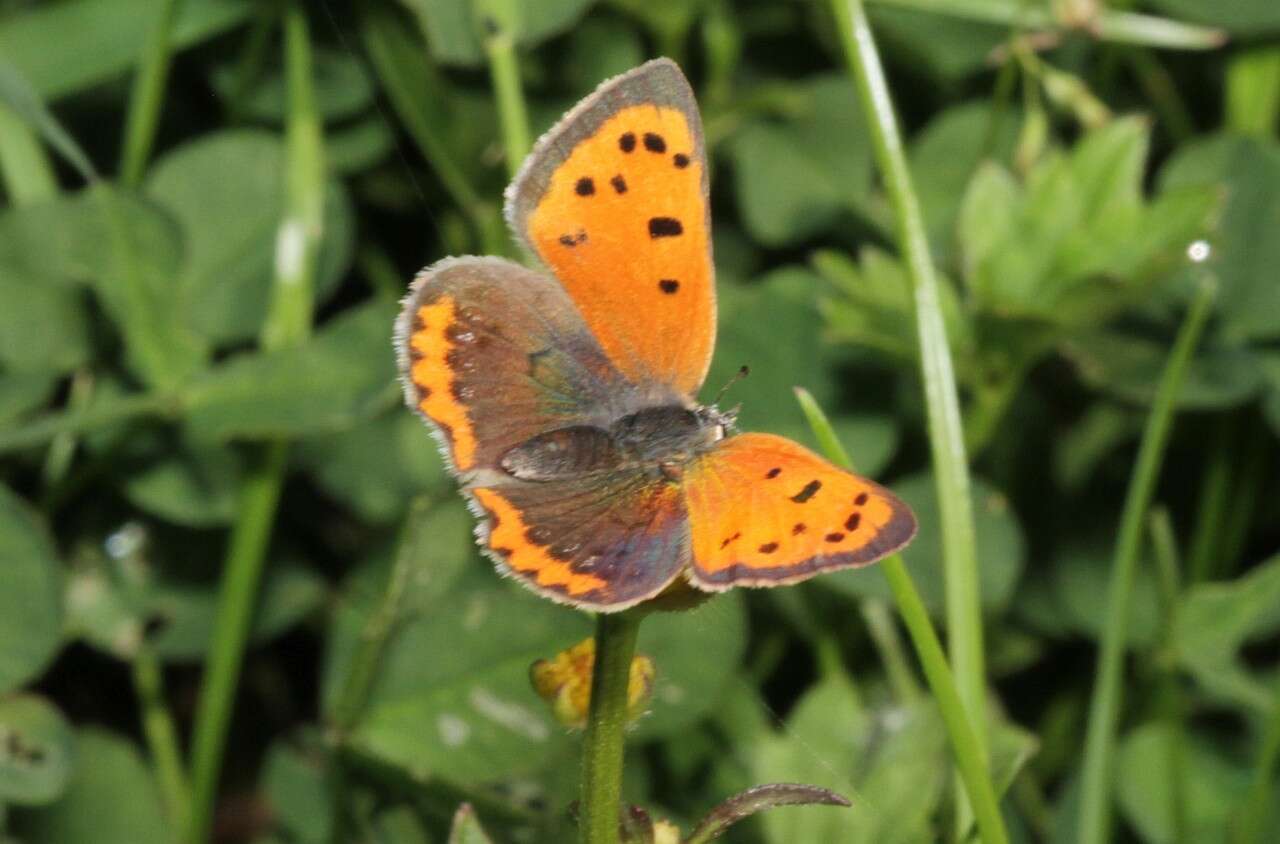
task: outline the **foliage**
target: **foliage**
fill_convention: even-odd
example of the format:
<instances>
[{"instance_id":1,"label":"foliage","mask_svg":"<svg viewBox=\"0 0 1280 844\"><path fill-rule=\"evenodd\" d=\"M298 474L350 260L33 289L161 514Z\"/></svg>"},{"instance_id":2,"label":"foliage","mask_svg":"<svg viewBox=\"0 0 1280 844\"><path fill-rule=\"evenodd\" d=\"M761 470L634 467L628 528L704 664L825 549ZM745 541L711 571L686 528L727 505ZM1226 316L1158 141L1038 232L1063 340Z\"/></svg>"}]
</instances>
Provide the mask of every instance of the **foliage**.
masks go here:
<instances>
[{"instance_id":1,"label":"foliage","mask_svg":"<svg viewBox=\"0 0 1280 844\"><path fill-rule=\"evenodd\" d=\"M220 781L213 766L219 841L568 841L580 743L529 688L528 668L589 635L590 619L530 596L478 558L467 514L426 430L402 405L389 335L398 300L416 269L448 254L514 253L499 208L522 126L511 124L513 95L537 134L603 78L661 53L683 64L700 96L711 161L721 331L705 399L747 364L752 375L730 389L743 426L816 442L807 424L819 404L859 470L892 486L919 514L921 533L902 558L945 641L951 575L922 384L913 259L898 246L898 210L826 4L756 0L367 0L355 4L188 0L0 0L0 739L0 840L64 843L178 841L189 820L188 750L210 654L228 641L219 593L232 538L263 527L261 573L242 609L246 647ZM877 0L869 8L901 122L968 446L985 672L987 764L1012 840L1076 841L1081 803L1112 805L1116 838L1151 842L1264 841L1279 837L1280 670L1280 473L1280 17L1273 2L1018 3L1013 0ZM637 647L656 667L649 712L627 733L624 836L754 842L959 840L969 829L942 714L894 617L884 573L875 566L776 591L738 590L685 612L646 617ZM1127 606L1107 606L1119 518L1152 407L1171 427L1166 458L1154 461L1152 523L1139 506L1125 520L1141 532ZM1095 653L1106 636L1124 660L1104 793L1080 793ZM1217 285L1213 311L1173 398L1157 403L1172 347L1207 276ZM309 220L307 261L288 263L289 221ZM816 790L751 791L759 782L812 783ZM1192 267L1186 248L1203 237L1212 257ZM281 302L293 271L310 298ZM841 802L852 806L757 809L794 802Z\"/></svg>"}]
</instances>

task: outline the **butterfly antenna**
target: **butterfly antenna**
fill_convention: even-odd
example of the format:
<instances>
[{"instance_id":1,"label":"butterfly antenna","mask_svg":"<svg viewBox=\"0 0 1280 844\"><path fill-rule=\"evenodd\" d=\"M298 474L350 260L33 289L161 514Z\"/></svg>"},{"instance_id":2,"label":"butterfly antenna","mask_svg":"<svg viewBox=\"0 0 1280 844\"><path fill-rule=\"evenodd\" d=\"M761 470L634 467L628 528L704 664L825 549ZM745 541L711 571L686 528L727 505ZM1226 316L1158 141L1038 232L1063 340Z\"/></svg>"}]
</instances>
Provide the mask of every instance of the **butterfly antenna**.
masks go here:
<instances>
[{"instance_id":1,"label":"butterfly antenna","mask_svg":"<svg viewBox=\"0 0 1280 844\"><path fill-rule=\"evenodd\" d=\"M721 400L731 387L748 376L750 374L750 370L748 366L744 364L739 369L722 387L716 395L712 403L714 405L718 405Z\"/></svg>"}]
</instances>

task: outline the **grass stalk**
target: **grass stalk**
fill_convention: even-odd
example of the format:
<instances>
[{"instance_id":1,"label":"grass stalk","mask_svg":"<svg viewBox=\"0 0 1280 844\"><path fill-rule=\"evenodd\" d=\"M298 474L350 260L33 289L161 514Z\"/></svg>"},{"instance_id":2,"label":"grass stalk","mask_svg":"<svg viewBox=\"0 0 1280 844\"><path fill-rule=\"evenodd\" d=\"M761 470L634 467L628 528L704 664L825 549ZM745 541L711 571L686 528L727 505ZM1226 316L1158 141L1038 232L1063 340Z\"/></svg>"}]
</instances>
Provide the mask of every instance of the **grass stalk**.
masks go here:
<instances>
[{"instance_id":1,"label":"grass stalk","mask_svg":"<svg viewBox=\"0 0 1280 844\"><path fill-rule=\"evenodd\" d=\"M1110 834L1111 775L1117 725L1123 694L1122 675L1125 640L1142 531L1167 443L1177 397L1189 363L1211 309L1216 286L1206 277L1197 291L1162 374L1146 425L1121 517L1107 597L1107 612L1096 669L1085 742L1080 811L1079 840L1085 844L1105 844Z\"/></svg>"},{"instance_id":2,"label":"grass stalk","mask_svg":"<svg viewBox=\"0 0 1280 844\"><path fill-rule=\"evenodd\" d=\"M367 621L362 631L357 650L336 703L331 722L339 740L355 725L366 705L376 679L383 654L399 619L404 595L410 583L416 562L420 559L418 551L429 502L425 497L418 497L412 504L406 517L404 530L397 548L386 587L379 604Z\"/></svg>"},{"instance_id":3,"label":"grass stalk","mask_svg":"<svg viewBox=\"0 0 1280 844\"><path fill-rule=\"evenodd\" d=\"M1112 10L1100 5L1089 19L1072 26L1058 19L1053 6L1024 3L1019 0L872 0L875 4L946 15L985 23L1018 27L1024 30L1055 30L1077 32L1105 41L1159 48L1189 50L1211 50L1222 46L1228 39L1223 30L1184 23L1170 19L1118 10Z\"/></svg>"},{"instance_id":4,"label":"grass stalk","mask_svg":"<svg viewBox=\"0 0 1280 844\"><path fill-rule=\"evenodd\" d=\"M1188 576L1191 583L1203 582L1211 578L1220 548L1222 527L1232 503L1230 495L1232 468L1238 433L1238 426L1233 416L1216 421L1217 428L1209 444L1206 467L1199 491L1199 499L1195 523L1192 533L1188 558Z\"/></svg>"},{"instance_id":5,"label":"grass stalk","mask_svg":"<svg viewBox=\"0 0 1280 844\"><path fill-rule=\"evenodd\" d=\"M484 48L488 60L503 140L505 156L509 173L512 177L516 175L531 145L528 115L520 77L518 56L514 35L491 18L486 18L481 22L484 29Z\"/></svg>"},{"instance_id":6,"label":"grass stalk","mask_svg":"<svg viewBox=\"0 0 1280 844\"><path fill-rule=\"evenodd\" d=\"M579 814L580 841L584 844L617 844L619 835L623 764L630 669L635 652L640 616L633 613L597 614L595 657L588 719L583 745L581 791Z\"/></svg>"},{"instance_id":7,"label":"grass stalk","mask_svg":"<svg viewBox=\"0 0 1280 844\"><path fill-rule=\"evenodd\" d=\"M171 35L180 0L160 0L155 19L146 39L130 95L126 118L120 180L126 187L135 187L140 184L152 148L161 111L171 57Z\"/></svg>"},{"instance_id":8,"label":"grass stalk","mask_svg":"<svg viewBox=\"0 0 1280 844\"><path fill-rule=\"evenodd\" d=\"M931 456L940 511L946 590L946 616L952 668L979 747L985 754L985 678L981 611L970 487L963 428L952 363L940 306L939 289L918 199L913 188L889 89L862 0L832 0L841 42L870 130L881 175L895 212L897 235L911 279L926 405Z\"/></svg>"},{"instance_id":9,"label":"grass stalk","mask_svg":"<svg viewBox=\"0 0 1280 844\"><path fill-rule=\"evenodd\" d=\"M187 838L191 844L206 841L211 826L214 803L236 691L287 464L288 443L276 440L261 447L244 483L240 508L232 533L223 576L203 687L194 730L192 758L193 799ZM324 172L321 125L315 108L309 35L305 14L299 2L292 2L285 12L285 57L289 107L286 140L285 213L278 231L272 297L259 346L270 351L305 342L311 329L314 271L323 222Z\"/></svg>"},{"instance_id":10,"label":"grass stalk","mask_svg":"<svg viewBox=\"0 0 1280 844\"><path fill-rule=\"evenodd\" d=\"M165 700L161 665L153 649L144 642L133 659L133 681L139 704L143 731L167 816L173 829L185 830L190 806L188 784L179 746L174 720Z\"/></svg>"},{"instance_id":11,"label":"grass stalk","mask_svg":"<svg viewBox=\"0 0 1280 844\"><path fill-rule=\"evenodd\" d=\"M900 554L894 554L879 563L888 582L900 614L907 629L947 731L961 780L970 801L981 838L985 844L1006 844L1008 838L987 766L985 751L971 725L971 717L962 702L942 648L923 603ZM829 460L848 469L853 468L823 410L810 398L808 404L802 403L807 419Z\"/></svg>"},{"instance_id":12,"label":"grass stalk","mask_svg":"<svg viewBox=\"0 0 1280 844\"><path fill-rule=\"evenodd\" d=\"M1188 782L1186 766L1184 706L1177 663L1173 652L1177 605L1181 589L1181 567L1172 523L1168 510L1161 506L1152 509L1148 525L1159 587L1161 623L1160 646L1153 659L1158 675L1156 694L1160 716L1166 723L1169 735L1166 751L1166 765L1173 812L1173 844L1187 844L1190 840L1187 808Z\"/></svg>"},{"instance_id":13,"label":"grass stalk","mask_svg":"<svg viewBox=\"0 0 1280 844\"><path fill-rule=\"evenodd\" d=\"M0 455L42 445L63 434L78 434L125 422L148 417L174 417L178 414L181 402L177 396L164 393L145 393L115 398L101 399L82 409L76 408L46 414L30 422L0 430Z\"/></svg>"}]
</instances>

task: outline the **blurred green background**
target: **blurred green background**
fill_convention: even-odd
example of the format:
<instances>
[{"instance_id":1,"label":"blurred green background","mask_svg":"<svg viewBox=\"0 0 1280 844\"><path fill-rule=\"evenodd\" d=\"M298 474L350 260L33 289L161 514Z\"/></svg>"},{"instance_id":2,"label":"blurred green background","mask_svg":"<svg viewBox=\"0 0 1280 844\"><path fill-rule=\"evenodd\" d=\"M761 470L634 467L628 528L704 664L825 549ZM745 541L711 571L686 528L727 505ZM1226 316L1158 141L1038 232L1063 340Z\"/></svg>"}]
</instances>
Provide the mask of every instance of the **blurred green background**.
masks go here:
<instances>
[{"instance_id":1,"label":"blurred green background","mask_svg":"<svg viewBox=\"0 0 1280 844\"><path fill-rule=\"evenodd\" d=\"M444 841L456 805L470 800L495 841L569 841L566 806L577 797L578 745L528 687L527 667L590 634L589 618L530 596L478 558L465 511L424 427L401 406L389 333L398 300L416 269L449 254L515 253L499 216L509 171L490 70L514 54L535 136L604 78L660 54L680 61L701 99L710 155L721 327L710 390L746 363L753 374L731 391L744 426L813 442L790 388L805 386L826 409L859 470L891 484L917 511L922 532L904 556L940 628L945 590L908 282L828 5L800 0L333 0L295 5L245 0L0 0L0 772L0 840L52 844L175 841L186 762L218 609L219 576L261 538L265 565L232 718L212 828L224 842ZM1153 391L1194 286L1186 245L1206 237L1219 297L1182 389L1133 599L1114 787L1118 840L1152 842L1280 841L1273 768L1280 749L1280 147L1280 5L1273 1L896 0L871 4L937 266L972 467L992 717L991 764L1014 841L1073 842L1083 733L1119 512ZM731 793L764 781L815 782L852 797L853 809L783 808L735 827L725 840L770 843L954 841L955 789L944 732L876 568L822 577L796 588L723 594L694 612L647 619L639 646L658 666L652 709L630 735L625 797L685 827ZM386 646L372 676L352 678L372 616ZM409 574L391 614L378 615L395 558ZM292 248L313 297L289 301Z\"/></svg>"}]
</instances>

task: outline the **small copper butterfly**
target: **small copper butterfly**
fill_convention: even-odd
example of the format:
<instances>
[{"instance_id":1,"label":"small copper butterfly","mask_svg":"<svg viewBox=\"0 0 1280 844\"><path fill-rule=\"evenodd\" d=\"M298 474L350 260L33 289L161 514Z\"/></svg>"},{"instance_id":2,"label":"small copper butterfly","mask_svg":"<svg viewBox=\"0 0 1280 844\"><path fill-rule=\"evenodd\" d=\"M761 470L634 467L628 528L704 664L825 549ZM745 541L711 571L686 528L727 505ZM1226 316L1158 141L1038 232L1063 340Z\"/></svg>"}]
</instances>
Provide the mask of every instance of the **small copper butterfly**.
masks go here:
<instances>
[{"instance_id":1,"label":"small copper butterfly","mask_svg":"<svg viewBox=\"0 0 1280 844\"><path fill-rule=\"evenodd\" d=\"M595 612L618 611L654 597L682 576L701 591L795 583L825 571L869 564L904 546L917 530L914 515L900 499L873 482L842 470L788 439L766 434L735 432L732 415L695 401L710 364L717 323L710 229L708 172L700 117L692 90L675 62L659 58L605 82L541 138L506 193L506 218L518 238L550 269L552 276L497 257L449 257L423 270L412 284L396 326L396 344L406 400L430 425L479 520L478 540L500 569L544 596Z\"/></svg>"}]
</instances>

